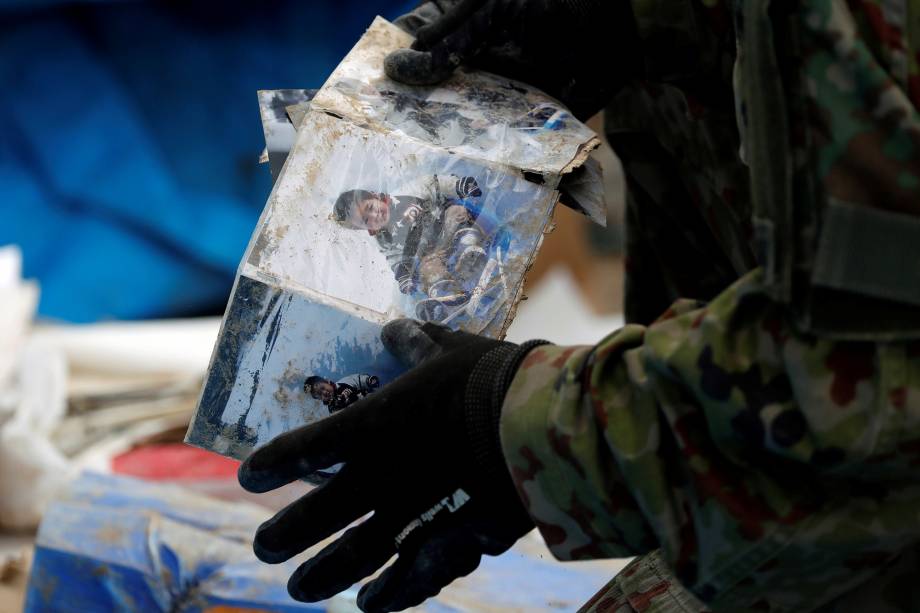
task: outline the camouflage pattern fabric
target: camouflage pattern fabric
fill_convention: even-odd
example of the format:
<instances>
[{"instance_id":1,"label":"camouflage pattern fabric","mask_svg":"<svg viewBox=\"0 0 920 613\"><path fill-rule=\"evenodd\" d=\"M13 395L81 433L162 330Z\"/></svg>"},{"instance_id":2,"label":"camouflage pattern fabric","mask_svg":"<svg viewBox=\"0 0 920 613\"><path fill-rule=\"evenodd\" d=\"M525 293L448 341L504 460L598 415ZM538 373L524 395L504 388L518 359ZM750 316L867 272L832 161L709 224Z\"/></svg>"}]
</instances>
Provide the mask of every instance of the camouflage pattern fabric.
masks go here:
<instances>
[{"instance_id":1,"label":"camouflage pattern fabric","mask_svg":"<svg viewBox=\"0 0 920 613\"><path fill-rule=\"evenodd\" d=\"M810 0L798 3L745 0L735 17L739 54L733 70L743 153L750 169L755 247L775 297L789 306L801 327L841 338L887 339L920 338L920 268L905 263L920 260L920 95L918 83L918 18L920 3L916 0Z\"/></svg>"},{"instance_id":2,"label":"camouflage pattern fabric","mask_svg":"<svg viewBox=\"0 0 920 613\"><path fill-rule=\"evenodd\" d=\"M823 613L920 611L920 346L916 297L920 284L920 140L920 0L736 0L633 0L648 77L623 89L607 113L608 138L623 162L628 188L626 325L593 347L539 347L527 357L506 396L501 427L504 453L520 493L551 550L559 559L641 556L585 606L585 611L819 611ZM774 56L752 44L767 32ZM671 44L682 51L678 60L661 51Z\"/></svg>"},{"instance_id":3,"label":"camouflage pattern fabric","mask_svg":"<svg viewBox=\"0 0 920 613\"><path fill-rule=\"evenodd\" d=\"M920 217L920 90L920 3L916 0L822 0L805 2L797 17L800 22L806 115L810 132L807 143L813 147L816 155L814 166L821 190L833 200Z\"/></svg>"},{"instance_id":4,"label":"camouflage pattern fabric","mask_svg":"<svg viewBox=\"0 0 920 613\"><path fill-rule=\"evenodd\" d=\"M659 548L680 582L715 610L811 611L876 578L920 538L920 341L893 343L831 341L797 333L788 321L787 313L768 296L759 269L744 277L704 307L681 301L652 326L627 325L594 347L541 346L526 357L505 399L501 428L504 451L518 489L551 551L561 560L638 555ZM909 588L920 598L916 581Z\"/></svg>"}]
</instances>

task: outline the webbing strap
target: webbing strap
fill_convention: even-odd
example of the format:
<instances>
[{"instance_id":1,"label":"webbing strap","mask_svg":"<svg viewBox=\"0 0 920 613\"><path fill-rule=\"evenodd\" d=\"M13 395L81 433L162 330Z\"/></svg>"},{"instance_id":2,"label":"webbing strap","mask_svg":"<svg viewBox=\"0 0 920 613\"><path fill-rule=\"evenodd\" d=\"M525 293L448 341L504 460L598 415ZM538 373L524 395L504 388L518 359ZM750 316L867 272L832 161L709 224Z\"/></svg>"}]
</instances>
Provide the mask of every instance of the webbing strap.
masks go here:
<instances>
[{"instance_id":1,"label":"webbing strap","mask_svg":"<svg viewBox=\"0 0 920 613\"><path fill-rule=\"evenodd\" d=\"M920 219L913 216L839 202L830 201L826 210L812 277L813 285L848 291L878 298L920 306Z\"/></svg>"}]
</instances>

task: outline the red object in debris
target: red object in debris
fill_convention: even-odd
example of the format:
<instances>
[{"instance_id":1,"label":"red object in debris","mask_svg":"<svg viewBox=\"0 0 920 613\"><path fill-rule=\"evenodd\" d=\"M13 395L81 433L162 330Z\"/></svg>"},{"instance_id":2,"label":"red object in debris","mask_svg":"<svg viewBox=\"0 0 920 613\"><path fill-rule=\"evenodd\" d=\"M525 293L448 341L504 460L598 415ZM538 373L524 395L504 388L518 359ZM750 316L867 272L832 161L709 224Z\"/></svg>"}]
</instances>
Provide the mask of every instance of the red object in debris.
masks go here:
<instances>
[{"instance_id":1,"label":"red object in debris","mask_svg":"<svg viewBox=\"0 0 920 613\"><path fill-rule=\"evenodd\" d=\"M149 445L136 448L117 456L113 459L112 468L115 473L151 480L194 480L235 479L239 462L204 450L179 443Z\"/></svg>"}]
</instances>

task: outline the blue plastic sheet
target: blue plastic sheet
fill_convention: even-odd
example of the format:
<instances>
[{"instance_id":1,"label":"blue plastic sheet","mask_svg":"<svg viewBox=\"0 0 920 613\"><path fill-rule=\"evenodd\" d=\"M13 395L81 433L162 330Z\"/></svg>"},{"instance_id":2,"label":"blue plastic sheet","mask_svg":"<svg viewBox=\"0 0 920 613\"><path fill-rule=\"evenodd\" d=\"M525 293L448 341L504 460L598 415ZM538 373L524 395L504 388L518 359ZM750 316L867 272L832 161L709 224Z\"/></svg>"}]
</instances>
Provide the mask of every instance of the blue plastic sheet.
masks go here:
<instances>
[{"instance_id":1,"label":"blue plastic sheet","mask_svg":"<svg viewBox=\"0 0 920 613\"><path fill-rule=\"evenodd\" d=\"M394 17L416 4L406 0L343 0L209 3L198 1L178 3L136 2L0 2L0 212L0 244L17 243L23 248L25 275L41 281L40 315L78 322L115 318L140 318L218 312L226 302L238 262L270 188L269 171L256 163L263 145L260 127L253 117L258 110L256 90L321 84L376 14Z\"/></svg>"},{"instance_id":2,"label":"blue plastic sheet","mask_svg":"<svg viewBox=\"0 0 920 613\"><path fill-rule=\"evenodd\" d=\"M237 609L288 612L325 611L326 605L297 603L288 596L285 582L297 563L272 566L256 560L250 541L258 525L268 517L268 512L253 506L200 497L174 488L121 477L87 474L75 482L65 498L49 507L39 531L24 610L29 613L119 611L202 613Z\"/></svg>"},{"instance_id":3,"label":"blue plastic sheet","mask_svg":"<svg viewBox=\"0 0 920 613\"><path fill-rule=\"evenodd\" d=\"M281 565L268 565L257 560L251 550L251 540L256 528L270 513L255 506L202 497L171 486L108 475L85 474L73 483L66 495L49 508L39 530L25 606L25 613L128 611L188 613L340 611L354 611L358 585L326 602L311 604L293 602L286 592L287 578L305 556ZM499 557L484 556L477 572L460 579L416 609L428 612L541 611L575 610L611 578L623 564L613 561L558 563L532 534Z\"/></svg>"}]
</instances>

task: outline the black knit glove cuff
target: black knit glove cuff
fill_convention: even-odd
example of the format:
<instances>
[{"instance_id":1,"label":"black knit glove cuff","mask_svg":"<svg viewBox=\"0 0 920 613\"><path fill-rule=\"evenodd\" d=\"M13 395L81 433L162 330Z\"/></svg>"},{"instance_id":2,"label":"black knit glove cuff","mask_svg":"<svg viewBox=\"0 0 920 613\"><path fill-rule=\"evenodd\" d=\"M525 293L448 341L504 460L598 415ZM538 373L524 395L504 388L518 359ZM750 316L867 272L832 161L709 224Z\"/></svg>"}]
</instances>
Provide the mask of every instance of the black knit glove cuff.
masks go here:
<instances>
[{"instance_id":1,"label":"black knit glove cuff","mask_svg":"<svg viewBox=\"0 0 920 613\"><path fill-rule=\"evenodd\" d=\"M534 348L549 343L544 340L532 340L520 345L503 343L486 353L477 363L470 374L465 393L465 419L467 439L474 463L475 473L490 482L506 480L508 476L500 441L500 423L501 411L505 395L518 368L526 355Z\"/></svg>"}]
</instances>

